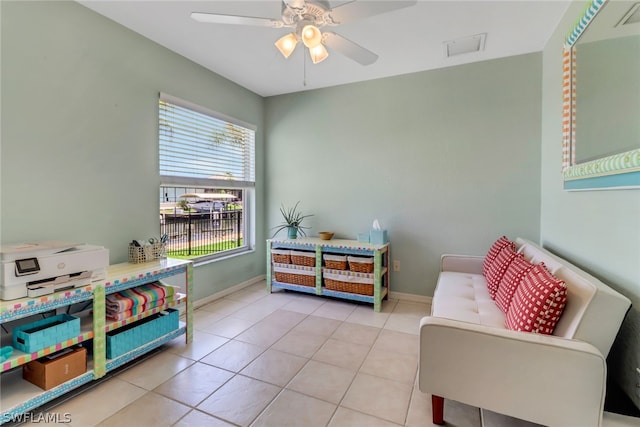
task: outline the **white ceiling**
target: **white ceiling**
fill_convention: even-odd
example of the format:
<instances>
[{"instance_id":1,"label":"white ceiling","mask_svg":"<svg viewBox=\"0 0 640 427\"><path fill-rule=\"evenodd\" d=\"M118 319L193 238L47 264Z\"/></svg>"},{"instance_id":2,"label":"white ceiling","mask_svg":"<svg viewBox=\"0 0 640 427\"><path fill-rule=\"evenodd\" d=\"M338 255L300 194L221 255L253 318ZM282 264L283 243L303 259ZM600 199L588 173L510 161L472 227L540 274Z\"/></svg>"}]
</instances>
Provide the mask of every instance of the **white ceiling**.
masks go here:
<instances>
[{"instance_id":1,"label":"white ceiling","mask_svg":"<svg viewBox=\"0 0 640 427\"><path fill-rule=\"evenodd\" d=\"M280 29L234 25L198 23L190 18L191 11L207 12L280 19L282 3L278 0L250 1L246 0L224 1L167 1L77 0L83 5L262 96L276 95L380 78L533 52L541 51L571 2L559 0L463 1L454 0L442 1L420 0L413 6L334 27L325 27L380 55L376 63L364 66L331 50L328 59L314 66L300 44L289 58L285 60L273 44L277 39L289 32L286 28ZM442 42L487 32L485 51L445 58ZM332 8L341 5L343 1L330 1Z\"/></svg>"}]
</instances>

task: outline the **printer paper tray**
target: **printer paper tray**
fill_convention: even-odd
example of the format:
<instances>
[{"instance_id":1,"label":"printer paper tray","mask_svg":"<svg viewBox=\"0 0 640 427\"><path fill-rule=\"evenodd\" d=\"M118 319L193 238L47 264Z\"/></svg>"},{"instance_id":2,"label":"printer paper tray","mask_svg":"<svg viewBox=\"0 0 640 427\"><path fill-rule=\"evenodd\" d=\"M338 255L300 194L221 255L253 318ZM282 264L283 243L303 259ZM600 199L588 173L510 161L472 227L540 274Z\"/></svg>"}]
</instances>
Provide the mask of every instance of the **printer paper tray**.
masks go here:
<instances>
[{"instance_id":1,"label":"printer paper tray","mask_svg":"<svg viewBox=\"0 0 640 427\"><path fill-rule=\"evenodd\" d=\"M27 286L28 297L37 297L54 293L62 290L85 286L90 284L92 275L91 272L84 272L79 275L71 277L68 275L58 277L51 281L29 284Z\"/></svg>"}]
</instances>

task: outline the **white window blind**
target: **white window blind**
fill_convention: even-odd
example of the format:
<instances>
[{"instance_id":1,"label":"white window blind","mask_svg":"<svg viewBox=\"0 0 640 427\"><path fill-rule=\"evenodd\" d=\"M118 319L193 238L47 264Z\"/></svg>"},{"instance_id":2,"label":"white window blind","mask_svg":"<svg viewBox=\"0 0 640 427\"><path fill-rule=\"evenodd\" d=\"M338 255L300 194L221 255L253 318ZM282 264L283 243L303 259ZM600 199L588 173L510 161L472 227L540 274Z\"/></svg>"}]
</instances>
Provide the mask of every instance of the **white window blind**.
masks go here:
<instances>
[{"instance_id":1,"label":"white window blind","mask_svg":"<svg viewBox=\"0 0 640 427\"><path fill-rule=\"evenodd\" d=\"M161 95L159 102L159 166L162 184L178 185L188 183L192 184L221 185L228 187L255 187L255 130L239 121L227 118L222 115L171 97L167 95Z\"/></svg>"}]
</instances>

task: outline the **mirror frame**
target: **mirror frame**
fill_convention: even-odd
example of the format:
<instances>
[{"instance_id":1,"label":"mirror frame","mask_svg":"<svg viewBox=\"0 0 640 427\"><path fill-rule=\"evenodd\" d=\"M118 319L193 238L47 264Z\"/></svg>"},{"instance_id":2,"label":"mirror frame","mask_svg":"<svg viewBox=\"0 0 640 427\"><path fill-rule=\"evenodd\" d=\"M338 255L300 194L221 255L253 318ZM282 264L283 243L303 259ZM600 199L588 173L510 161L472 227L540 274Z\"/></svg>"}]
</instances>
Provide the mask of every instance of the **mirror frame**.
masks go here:
<instances>
[{"instance_id":1,"label":"mirror frame","mask_svg":"<svg viewBox=\"0 0 640 427\"><path fill-rule=\"evenodd\" d=\"M579 38L608 0L592 0L586 10L565 40L563 50L563 63L562 154L562 170L565 190L625 189L630 188L640 188L640 148L582 163L576 163L576 125L576 60L575 45Z\"/></svg>"}]
</instances>

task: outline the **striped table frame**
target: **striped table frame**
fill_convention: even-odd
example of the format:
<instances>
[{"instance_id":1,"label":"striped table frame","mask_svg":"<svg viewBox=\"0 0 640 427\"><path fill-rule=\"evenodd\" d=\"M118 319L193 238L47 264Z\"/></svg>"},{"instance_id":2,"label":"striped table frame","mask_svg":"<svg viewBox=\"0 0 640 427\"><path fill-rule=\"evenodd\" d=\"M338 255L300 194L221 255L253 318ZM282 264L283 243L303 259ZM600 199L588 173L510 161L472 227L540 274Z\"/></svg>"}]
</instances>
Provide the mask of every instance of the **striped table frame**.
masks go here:
<instances>
[{"instance_id":1,"label":"striped table frame","mask_svg":"<svg viewBox=\"0 0 640 427\"><path fill-rule=\"evenodd\" d=\"M577 102L576 73L577 53L575 47L578 40L582 34L606 4L609 0L592 0L587 5L585 10L566 37L563 48L562 71L562 173L565 190L577 190L619 188L640 188L640 149L633 149L629 151L581 163L576 163L576 108Z\"/></svg>"},{"instance_id":2,"label":"striped table frame","mask_svg":"<svg viewBox=\"0 0 640 427\"><path fill-rule=\"evenodd\" d=\"M303 238L301 239L273 239L267 240L267 257L266 261L267 279L267 290L270 292L275 288L335 297L350 300L371 303L375 312L380 312L382 308L382 301L388 298L390 288L389 269L389 260L390 244L380 245L340 239L326 241L318 238ZM374 270L372 274L374 278L374 295L370 296L327 289L323 286L322 263L322 257L324 253L367 256L374 257ZM316 255L316 288L294 284L277 282L273 277L273 264L271 250L276 249L290 249L314 251Z\"/></svg>"},{"instance_id":3,"label":"striped table frame","mask_svg":"<svg viewBox=\"0 0 640 427\"><path fill-rule=\"evenodd\" d=\"M0 425L8 422L80 386L102 377L110 370L122 365L147 352L184 334L187 345L193 341L193 264L189 261L166 259L159 259L147 263L135 264L126 263L113 265L107 268L107 279L87 286L42 297L0 302L0 321L4 323L79 302L93 300L93 317L89 328L76 337L31 354L16 353L0 365L3 372L16 368L32 360L93 338L93 367L85 373L50 390L25 397L23 401L9 408L3 407L0 416ZM186 295L180 293L179 301L168 305L186 304L186 324L182 321L179 328L114 360L106 360L106 331L128 323L135 319L130 319L120 322L110 322L107 328L105 299L107 294L126 289L179 274L184 274L184 287ZM155 309L141 314L136 319L155 313Z\"/></svg>"}]
</instances>

